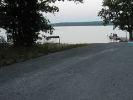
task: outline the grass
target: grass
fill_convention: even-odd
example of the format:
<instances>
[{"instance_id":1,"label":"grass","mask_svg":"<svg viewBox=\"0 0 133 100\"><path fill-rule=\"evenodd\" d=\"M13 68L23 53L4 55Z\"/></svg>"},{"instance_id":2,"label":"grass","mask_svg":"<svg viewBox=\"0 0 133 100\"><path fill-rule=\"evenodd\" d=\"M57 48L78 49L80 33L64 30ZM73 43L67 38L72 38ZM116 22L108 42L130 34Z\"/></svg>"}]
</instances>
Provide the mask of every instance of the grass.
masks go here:
<instances>
[{"instance_id":1,"label":"grass","mask_svg":"<svg viewBox=\"0 0 133 100\"><path fill-rule=\"evenodd\" d=\"M47 54L61 51L69 49L74 48L85 46L88 44L62 44L48 43L50 44L46 44L40 45L42 44L35 45L31 47L20 47L16 48L9 46L11 47L1 48L0 49L0 66L4 66L9 65L15 63L21 62L31 59L39 57L44 55L48 55Z\"/></svg>"}]
</instances>

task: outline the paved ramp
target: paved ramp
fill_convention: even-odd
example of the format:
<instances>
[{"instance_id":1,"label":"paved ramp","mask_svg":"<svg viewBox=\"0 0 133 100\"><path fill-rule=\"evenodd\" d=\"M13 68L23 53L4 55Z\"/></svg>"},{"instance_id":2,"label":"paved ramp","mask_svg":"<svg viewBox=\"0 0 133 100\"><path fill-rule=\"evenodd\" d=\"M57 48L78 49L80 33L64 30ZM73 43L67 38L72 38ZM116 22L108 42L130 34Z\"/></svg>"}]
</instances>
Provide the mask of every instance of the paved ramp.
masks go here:
<instances>
[{"instance_id":1,"label":"paved ramp","mask_svg":"<svg viewBox=\"0 0 133 100\"><path fill-rule=\"evenodd\" d=\"M0 73L0 100L133 100L133 45L125 43L110 43L108 44L92 44L85 47L73 49L65 51L52 54L32 60L17 64L6 67L1 68Z\"/></svg>"}]
</instances>

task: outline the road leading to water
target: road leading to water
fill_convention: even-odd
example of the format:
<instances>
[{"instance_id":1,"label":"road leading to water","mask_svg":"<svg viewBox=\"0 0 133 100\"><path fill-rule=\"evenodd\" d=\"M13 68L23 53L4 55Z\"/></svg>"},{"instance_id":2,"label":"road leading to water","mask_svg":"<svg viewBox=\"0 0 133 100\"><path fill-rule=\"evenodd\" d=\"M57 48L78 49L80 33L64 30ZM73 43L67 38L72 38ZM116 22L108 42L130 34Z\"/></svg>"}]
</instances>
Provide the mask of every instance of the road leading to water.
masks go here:
<instances>
[{"instance_id":1,"label":"road leading to water","mask_svg":"<svg viewBox=\"0 0 133 100\"><path fill-rule=\"evenodd\" d=\"M92 44L88 46L80 48L73 49L57 53L52 54L22 63L16 64L6 67L1 68L0 73L0 100L133 100L133 44L121 43L112 43L108 44Z\"/></svg>"}]
</instances>

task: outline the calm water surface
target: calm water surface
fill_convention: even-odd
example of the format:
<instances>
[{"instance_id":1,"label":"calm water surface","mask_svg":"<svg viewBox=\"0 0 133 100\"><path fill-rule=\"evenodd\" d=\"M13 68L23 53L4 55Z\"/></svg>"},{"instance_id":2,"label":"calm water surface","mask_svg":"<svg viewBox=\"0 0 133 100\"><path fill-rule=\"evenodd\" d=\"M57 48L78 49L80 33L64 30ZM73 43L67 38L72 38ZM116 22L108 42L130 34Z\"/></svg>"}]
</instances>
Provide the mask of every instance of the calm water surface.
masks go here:
<instances>
[{"instance_id":1,"label":"calm water surface","mask_svg":"<svg viewBox=\"0 0 133 100\"><path fill-rule=\"evenodd\" d=\"M107 43L111 41L109 39L108 36L109 35L112 33L118 34L118 36L122 37L126 37L126 32L116 29L117 30L113 30L113 26L69 26L65 27L55 27L55 30L53 34L55 36L60 36L61 42L62 43ZM5 33L4 30L1 30L0 35L4 37L6 40L6 35L2 33ZM58 42L58 39L53 39L49 42ZM46 40L42 40L41 42L46 42ZM45 34L48 36L49 36L49 34Z\"/></svg>"},{"instance_id":2,"label":"calm water surface","mask_svg":"<svg viewBox=\"0 0 133 100\"><path fill-rule=\"evenodd\" d=\"M55 30L53 35L57 35L60 36L61 40L61 43L107 43L111 41L109 39L108 36L109 35L112 33L118 34L118 36L122 37L126 37L126 34L128 34L124 31L119 30L117 29L113 30L113 26L71 26L67 27L55 27ZM58 41L57 39L56 41Z\"/></svg>"}]
</instances>

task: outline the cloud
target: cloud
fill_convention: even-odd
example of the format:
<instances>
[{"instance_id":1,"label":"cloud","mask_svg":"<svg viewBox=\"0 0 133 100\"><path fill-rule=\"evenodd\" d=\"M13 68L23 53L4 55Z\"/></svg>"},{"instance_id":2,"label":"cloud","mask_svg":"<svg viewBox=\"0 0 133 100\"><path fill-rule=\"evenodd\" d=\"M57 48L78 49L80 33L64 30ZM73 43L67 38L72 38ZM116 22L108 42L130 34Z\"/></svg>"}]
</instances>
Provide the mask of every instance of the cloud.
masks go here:
<instances>
[{"instance_id":1,"label":"cloud","mask_svg":"<svg viewBox=\"0 0 133 100\"><path fill-rule=\"evenodd\" d=\"M76 4L73 2L66 2L68 1L62 2L56 2L55 5L59 7L60 11L54 15L50 14L47 15L48 17L51 21L52 22L59 22L74 21L85 21L98 20L101 18L97 17L98 11L101 9L102 5L102 0L84 0L84 3L82 4L78 3L80 4Z\"/></svg>"}]
</instances>

